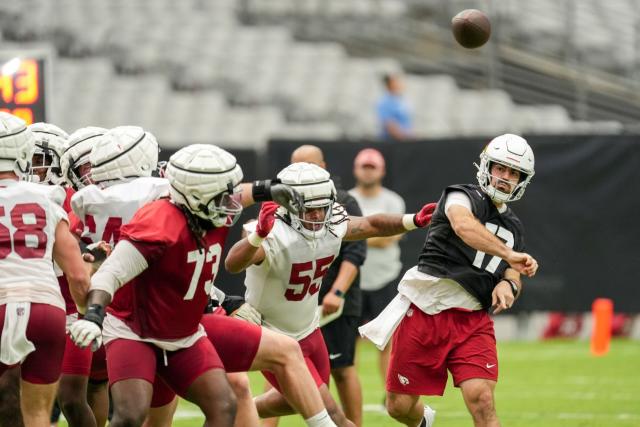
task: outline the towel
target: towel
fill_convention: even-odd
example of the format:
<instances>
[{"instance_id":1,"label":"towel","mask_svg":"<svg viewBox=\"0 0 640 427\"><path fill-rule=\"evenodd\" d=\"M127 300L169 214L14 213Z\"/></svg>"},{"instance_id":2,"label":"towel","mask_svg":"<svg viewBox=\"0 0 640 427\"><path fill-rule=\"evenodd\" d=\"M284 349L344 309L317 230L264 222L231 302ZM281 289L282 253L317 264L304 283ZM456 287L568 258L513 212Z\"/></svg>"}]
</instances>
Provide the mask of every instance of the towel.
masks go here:
<instances>
[{"instance_id":1,"label":"towel","mask_svg":"<svg viewBox=\"0 0 640 427\"><path fill-rule=\"evenodd\" d=\"M27 339L26 332L30 315L30 302L19 302L17 303L6 303L6 307L4 323L0 344L0 362L6 365L14 365L23 362L28 355L35 350L34 344Z\"/></svg>"},{"instance_id":2,"label":"towel","mask_svg":"<svg viewBox=\"0 0 640 427\"><path fill-rule=\"evenodd\" d=\"M367 338L375 344L378 349L383 350L386 346L393 334L409 308L411 304L411 300L402 294L398 294L375 319L358 328L360 335Z\"/></svg>"}]
</instances>

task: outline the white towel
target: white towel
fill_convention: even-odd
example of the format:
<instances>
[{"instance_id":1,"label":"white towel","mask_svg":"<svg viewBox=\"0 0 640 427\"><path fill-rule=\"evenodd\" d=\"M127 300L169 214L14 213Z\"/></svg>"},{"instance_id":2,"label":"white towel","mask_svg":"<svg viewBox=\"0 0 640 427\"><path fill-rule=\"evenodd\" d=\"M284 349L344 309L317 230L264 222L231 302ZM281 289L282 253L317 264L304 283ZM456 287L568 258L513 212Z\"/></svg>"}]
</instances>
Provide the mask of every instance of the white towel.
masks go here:
<instances>
[{"instance_id":1,"label":"white towel","mask_svg":"<svg viewBox=\"0 0 640 427\"><path fill-rule=\"evenodd\" d=\"M30 302L20 302L18 303L7 303L5 306L5 316L0 345L0 362L7 365L13 365L23 362L27 355L34 351L35 347L33 343L26 338L26 331L30 315Z\"/></svg>"},{"instance_id":2,"label":"white towel","mask_svg":"<svg viewBox=\"0 0 640 427\"><path fill-rule=\"evenodd\" d=\"M360 335L367 338L373 342L379 350L383 350L386 346L393 334L409 308L411 304L411 300L402 294L398 294L375 319L358 328Z\"/></svg>"}]
</instances>

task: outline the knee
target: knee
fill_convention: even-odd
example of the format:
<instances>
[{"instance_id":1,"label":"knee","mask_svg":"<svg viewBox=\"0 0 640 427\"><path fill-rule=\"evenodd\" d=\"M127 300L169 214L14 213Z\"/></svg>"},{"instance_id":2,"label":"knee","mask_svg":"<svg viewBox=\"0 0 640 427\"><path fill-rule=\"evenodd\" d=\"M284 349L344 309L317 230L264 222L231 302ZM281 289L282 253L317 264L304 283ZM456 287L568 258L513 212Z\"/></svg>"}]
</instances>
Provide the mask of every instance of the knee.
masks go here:
<instances>
[{"instance_id":1,"label":"knee","mask_svg":"<svg viewBox=\"0 0 640 427\"><path fill-rule=\"evenodd\" d=\"M74 418L84 412L84 406L88 405L84 396L69 396L65 399L59 399L60 408L64 415L68 418Z\"/></svg>"},{"instance_id":2,"label":"knee","mask_svg":"<svg viewBox=\"0 0 640 427\"><path fill-rule=\"evenodd\" d=\"M347 381L350 376L349 368L352 368L350 367L347 367L343 368L339 368L333 369L331 370L331 374L336 383L343 383Z\"/></svg>"},{"instance_id":3,"label":"knee","mask_svg":"<svg viewBox=\"0 0 640 427\"><path fill-rule=\"evenodd\" d=\"M146 418L146 414L137 414L124 412L120 412L116 411L110 424L116 425L120 427L138 427L142 426Z\"/></svg>"},{"instance_id":4,"label":"knee","mask_svg":"<svg viewBox=\"0 0 640 427\"><path fill-rule=\"evenodd\" d=\"M235 418L237 410L237 399L233 392L227 394L224 398L218 399L215 404L215 408L216 416L220 416L222 420L223 419L228 419L232 420Z\"/></svg>"},{"instance_id":5,"label":"knee","mask_svg":"<svg viewBox=\"0 0 640 427\"><path fill-rule=\"evenodd\" d=\"M83 412L84 407L88 405L84 389L77 390L61 387L58 393L57 399L59 403L60 408L66 417L73 417L82 412Z\"/></svg>"},{"instance_id":6,"label":"knee","mask_svg":"<svg viewBox=\"0 0 640 427\"><path fill-rule=\"evenodd\" d=\"M481 389L475 393L468 399L469 403L469 408L473 415L477 416L482 418L495 412L494 405L494 397L492 391L489 389Z\"/></svg>"},{"instance_id":7,"label":"knee","mask_svg":"<svg viewBox=\"0 0 640 427\"><path fill-rule=\"evenodd\" d=\"M137 405L133 402L124 403L126 402L114 402L114 411L113 418L110 423L111 424L124 427L137 427L143 425L145 419L146 419L148 410Z\"/></svg>"},{"instance_id":8,"label":"knee","mask_svg":"<svg viewBox=\"0 0 640 427\"><path fill-rule=\"evenodd\" d=\"M404 400L396 397L392 395L387 395L385 404L388 415L397 420L405 418L410 411L412 407L411 403Z\"/></svg>"},{"instance_id":9,"label":"knee","mask_svg":"<svg viewBox=\"0 0 640 427\"><path fill-rule=\"evenodd\" d=\"M232 374L228 376L229 382L233 391L236 396L237 400L242 400L246 399L251 398L250 384L247 374Z\"/></svg>"},{"instance_id":10,"label":"knee","mask_svg":"<svg viewBox=\"0 0 640 427\"><path fill-rule=\"evenodd\" d=\"M282 335L277 338L276 355L275 353L274 362L278 365L286 367L292 363L301 362L304 360L299 343L292 338Z\"/></svg>"}]
</instances>

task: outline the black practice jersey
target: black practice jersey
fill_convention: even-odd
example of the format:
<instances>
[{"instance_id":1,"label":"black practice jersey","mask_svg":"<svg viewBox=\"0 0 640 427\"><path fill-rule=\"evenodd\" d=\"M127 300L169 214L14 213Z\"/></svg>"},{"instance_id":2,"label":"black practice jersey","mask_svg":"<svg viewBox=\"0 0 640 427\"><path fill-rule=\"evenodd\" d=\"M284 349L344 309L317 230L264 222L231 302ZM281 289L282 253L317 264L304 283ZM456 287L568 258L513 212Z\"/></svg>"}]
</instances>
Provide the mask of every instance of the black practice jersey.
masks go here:
<instances>
[{"instance_id":1,"label":"black practice jersey","mask_svg":"<svg viewBox=\"0 0 640 427\"><path fill-rule=\"evenodd\" d=\"M418 266L419 271L437 277L453 279L478 299L484 308L491 307L491 295L495 286L503 277L508 264L500 258L486 254L467 245L454 232L444 210L447 195L454 191L462 191L470 198L473 214L487 229L516 251L524 251L524 230L521 222L509 207L504 213L499 212L492 201L481 189L478 185L453 185L445 189L432 218L424 246L420 255Z\"/></svg>"}]
</instances>

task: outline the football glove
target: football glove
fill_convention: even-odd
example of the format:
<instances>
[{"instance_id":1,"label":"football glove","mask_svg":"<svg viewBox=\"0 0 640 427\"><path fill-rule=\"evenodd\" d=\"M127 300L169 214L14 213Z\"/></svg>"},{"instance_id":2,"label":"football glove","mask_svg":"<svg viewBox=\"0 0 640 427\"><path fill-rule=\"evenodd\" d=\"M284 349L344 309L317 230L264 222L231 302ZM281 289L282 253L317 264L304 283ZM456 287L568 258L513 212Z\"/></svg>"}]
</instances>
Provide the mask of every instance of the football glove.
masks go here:
<instances>
[{"instance_id":1,"label":"football glove","mask_svg":"<svg viewBox=\"0 0 640 427\"><path fill-rule=\"evenodd\" d=\"M96 351L102 344L102 325L105 314L103 307L97 304L93 304L88 309L83 319L77 320L70 325L69 329L69 333L73 342L80 348L85 348L91 345L92 351Z\"/></svg>"},{"instance_id":2,"label":"football glove","mask_svg":"<svg viewBox=\"0 0 640 427\"><path fill-rule=\"evenodd\" d=\"M256 233L263 239L267 237L274 225L275 221L275 213L279 207L279 205L273 202L264 202L261 207L256 228Z\"/></svg>"},{"instance_id":3,"label":"football glove","mask_svg":"<svg viewBox=\"0 0 640 427\"><path fill-rule=\"evenodd\" d=\"M437 203L429 203L424 205L420 211L413 216L414 223L418 228L422 228L427 226L431 221L434 212L437 206Z\"/></svg>"}]
</instances>

